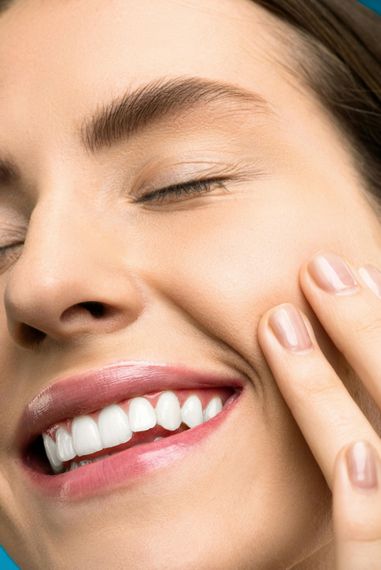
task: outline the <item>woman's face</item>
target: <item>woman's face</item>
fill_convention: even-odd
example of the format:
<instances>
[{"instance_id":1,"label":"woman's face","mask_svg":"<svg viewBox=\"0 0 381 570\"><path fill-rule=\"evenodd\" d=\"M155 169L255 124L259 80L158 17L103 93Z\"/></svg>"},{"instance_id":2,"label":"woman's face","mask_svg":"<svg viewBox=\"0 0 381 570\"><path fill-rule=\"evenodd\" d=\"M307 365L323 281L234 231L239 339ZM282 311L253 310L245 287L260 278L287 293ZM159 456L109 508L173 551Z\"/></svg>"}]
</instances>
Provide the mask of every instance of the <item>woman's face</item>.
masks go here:
<instances>
[{"instance_id":1,"label":"woman's face","mask_svg":"<svg viewBox=\"0 0 381 570\"><path fill-rule=\"evenodd\" d=\"M299 266L319 248L331 248L356 262L376 262L381 240L380 226L359 182L343 138L318 102L286 68L286 48L276 34L276 20L252 2L232 0L107 0L56 1L18 0L0 17L0 154L17 168L19 176L2 175L0 198L0 246L26 242L0 253L0 342L0 539L17 560L32 569L105 568L206 570L312 568L330 556L329 492L319 468L279 392L257 341L257 325L264 312L280 302L294 302L312 319L320 345L348 385L351 373L315 318L298 285ZM211 432L184 455L131 478L118 487L72 497L65 486L57 497L34 485L21 463L15 436L24 408L42 389L65 377L122 360L172 364L242 380L244 387L234 407ZM97 138L91 141L90 117L120 98L153 82L163 90L167 81L176 86L174 103L169 105L170 88L134 116L123 116L133 105L124 105L117 118L118 138L98 120ZM226 190L216 183L206 192L135 201L152 191L196 178L223 178ZM180 83L195 77L185 88Z\"/></svg>"}]
</instances>

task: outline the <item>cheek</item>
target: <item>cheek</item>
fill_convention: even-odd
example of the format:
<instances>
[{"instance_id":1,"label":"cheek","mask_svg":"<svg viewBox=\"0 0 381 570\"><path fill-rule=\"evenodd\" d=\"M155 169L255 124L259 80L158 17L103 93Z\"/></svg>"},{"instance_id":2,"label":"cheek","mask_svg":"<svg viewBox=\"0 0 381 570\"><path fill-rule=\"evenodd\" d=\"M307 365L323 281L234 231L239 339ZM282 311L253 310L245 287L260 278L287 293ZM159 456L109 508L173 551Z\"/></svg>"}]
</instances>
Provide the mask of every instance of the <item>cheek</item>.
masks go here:
<instances>
[{"instance_id":1,"label":"cheek","mask_svg":"<svg viewBox=\"0 0 381 570\"><path fill-rule=\"evenodd\" d=\"M295 207L288 210L287 215L277 206L278 198L274 194L265 204L245 196L239 196L232 199L217 201L207 207L176 214L155 226L155 237L151 236L151 243L157 243L156 251L146 248L144 260L144 272L153 287L159 290L181 310L190 315L213 337L217 336L232 347L248 356L253 351L258 320L263 313L276 304L299 296L297 266L306 248L306 242L300 243L300 217L302 213Z\"/></svg>"}]
</instances>

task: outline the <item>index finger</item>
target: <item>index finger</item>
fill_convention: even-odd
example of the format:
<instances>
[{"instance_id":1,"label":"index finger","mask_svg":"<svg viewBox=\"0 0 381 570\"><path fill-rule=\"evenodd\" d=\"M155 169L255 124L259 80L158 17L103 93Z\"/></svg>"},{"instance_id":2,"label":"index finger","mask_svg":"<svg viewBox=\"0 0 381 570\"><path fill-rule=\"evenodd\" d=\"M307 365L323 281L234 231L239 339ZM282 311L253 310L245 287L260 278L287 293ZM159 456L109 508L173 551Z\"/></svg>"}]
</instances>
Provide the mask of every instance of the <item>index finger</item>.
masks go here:
<instances>
[{"instance_id":1,"label":"index finger","mask_svg":"<svg viewBox=\"0 0 381 570\"><path fill-rule=\"evenodd\" d=\"M380 442L378 436L365 416L355 402L318 345L313 329L306 316L291 304L285 303L267 312L262 318L258 326L258 339L282 394L301 430L331 489L333 485L335 460L340 450L354 440L363 439L369 441L380 451ZM288 349L280 343L269 325L270 315L279 310L280 319L288 331ZM295 347L299 342L299 351L290 347Z\"/></svg>"}]
</instances>

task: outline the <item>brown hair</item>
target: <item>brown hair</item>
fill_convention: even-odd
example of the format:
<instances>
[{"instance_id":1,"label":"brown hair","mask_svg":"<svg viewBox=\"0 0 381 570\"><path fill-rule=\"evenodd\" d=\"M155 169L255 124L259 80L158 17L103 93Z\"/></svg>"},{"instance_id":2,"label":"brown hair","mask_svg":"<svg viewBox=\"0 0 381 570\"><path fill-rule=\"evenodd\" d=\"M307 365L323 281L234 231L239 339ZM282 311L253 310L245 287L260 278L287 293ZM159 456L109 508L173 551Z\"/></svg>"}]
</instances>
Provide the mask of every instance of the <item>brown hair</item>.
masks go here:
<instances>
[{"instance_id":1,"label":"brown hair","mask_svg":"<svg viewBox=\"0 0 381 570\"><path fill-rule=\"evenodd\" d=\"M339 126L351 148L355 164L367 188L376 199L372 203L381 215L381 16L353 0L252 0L258 5L264 8L288 25L281 34L287 45L291 42L292 67L304 84L311 89ZM285 38L290 25L297 33ZM297 38L297 45L292 43L293 38Z\"/></svg>"},{"instance_id":2,"label":"brown hair","mask_svg":"<svg viewBox=\"0 0 381 570\"><path fill-rule=\"evenodd\" d=\"M338 125L349 143L353 158L365 186L376 199L371 203L381 212L381 17L355 0L251 0L287 24L281 34L287 45L292 45L290 68L318 98ZM0 12L5 11L14 0L0 0ZM290 26L298 33L290 35Z\"/></svg>"},{"instance_id":3,"label":"brown hair","mask_svg":"<svg viewBox=\"0 0 381 570\"><path fill-rule=\"evenodd\" d=\"M6 10L14 0L0 0L0 14Z\"/></svg>"}]
</instances>

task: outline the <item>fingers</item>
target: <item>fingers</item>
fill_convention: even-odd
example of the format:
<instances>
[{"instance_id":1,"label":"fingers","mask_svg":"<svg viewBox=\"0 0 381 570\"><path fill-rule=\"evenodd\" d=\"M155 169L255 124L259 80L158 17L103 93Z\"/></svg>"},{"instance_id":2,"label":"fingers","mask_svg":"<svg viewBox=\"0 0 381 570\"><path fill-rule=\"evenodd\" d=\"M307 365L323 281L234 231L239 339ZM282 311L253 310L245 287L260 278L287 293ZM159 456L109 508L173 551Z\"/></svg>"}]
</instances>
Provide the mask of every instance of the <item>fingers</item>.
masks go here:
<instances>
[{"instance_id":1,"label":"fingers","mask_svg":"<svg viewBox=\"0 0 381 570\"><path fill-rule=\"evenodd\" d=\"M286 303L269 310L262 318L258 327L258 340L283 395L323 471L329 485L332 485L335 459L340 450L354 440L366 439L380 449L380 439L346 389L318 346L313 330L306 316L290 304ZM312 308L332 340L358 375L381 409L381 277L376 268L365 266L369 271L369 275L363 268L358 272L346 261L329 251L327 255L319 254L302 266L300 273L300 285Z\"/></svg>"},{"instance_id":2,"label":"fingers","mask_svg":"<svg viewBox=\"0 0 381 570\"><path fill-rule=\"evenodd\" d=\"M286 303L271 310L262 317L258 326L258 340L282 394L323 472L328 484L332 490L336 457L342 448L357 439L364 439L379 447L379 439L369 422L352 398L333 368L327 360L318 345L312 328L306 316L292 305Z\"/></svg>"},{"instance_id":3,"label":"fingers","mask_svg":"<svg viewBox=\"0 0 381 570\"><path fill-rule=\"evenodd\" d=\"M285 303L269 310L261 319L258 328L258 340L280 390L323 472L328 484L333 491L333 504L337 566L338 570L375 570L381 567L381 439L355 402L318 345L313 329L306 316L291 304ZM356 269L346 260L333 253L318 255L302 266L299 277L302 290L314 312L332 340L372 396L381 413L381 273L371 265Z\"/></svg>"},{"instance_id":4,"label":"fingers","mask_svg":"<svg viewBox=\"0 0 381 570\"><path fill-rule=\"evenodd\" d=\"M331 339L361 379L372 396L381 409L381 273L374 267L369 265L356 269L348 261L329 251L326 255L318 254L308 263L303 266L300 273L300 284L306 297Z\"/></svg>"},{"instance_id":5,"label":"fingers","mask_svg":"<svg viewBox=\"0 0 381 570\"><path fill-rule=\"evenodd\" d=\"M333 497L333 517L335 536L336 558L336 570L379 570L381 566L381 462L375 451L365 442L359 441L341 451L338 456L336 463Z\"/></svg>"}]
</instances>

